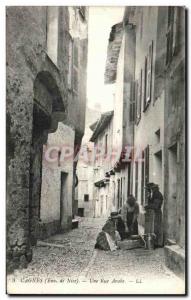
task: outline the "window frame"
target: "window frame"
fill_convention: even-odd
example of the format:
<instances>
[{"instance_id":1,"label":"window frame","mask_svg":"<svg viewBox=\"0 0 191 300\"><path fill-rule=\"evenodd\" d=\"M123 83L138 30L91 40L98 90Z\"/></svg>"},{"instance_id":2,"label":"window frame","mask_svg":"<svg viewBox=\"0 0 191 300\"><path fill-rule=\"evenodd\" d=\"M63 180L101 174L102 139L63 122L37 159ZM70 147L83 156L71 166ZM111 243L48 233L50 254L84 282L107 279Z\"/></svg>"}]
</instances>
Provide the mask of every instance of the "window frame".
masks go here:
<instances>
[{"instance_id":1,"label":"window frame","mask_svg":"<svg viewBox=\"0 0 191 300\"><path fill-rule=\"evenodd\" d=\"M75 94L78 95L79 91L79 50L78 41L79 40L75 39L73 41L73 77L72 81L73 81L72 85L72 89ZM74 79L76 76L76 81ZM77 61L74 59L77 58ZM77 51L75 54L76 49ZM77 84L77 89L76 87ZM75 84L76 83L76 86Z\"/></svg>"},{"instance_id":2,"label":"window frame","mask_svg":"<svg viewBox=\"0 0 191 300\"><path fill-rule=\"evenodd\" d=\"M167 24L166 41L166 65L167 67L171 64L173 57L176 53L178 41L177 42L178 30L178 7L173 6L169 6L168 9L168 20Z\"/></svg>"},{"instance_id":3,"label":"window frame","mask_svg":"<svg viewBox=\"0 0 191 300\"><path fill-rule=\"evenodd\" d=\"M139 79L137 85L137 89L136 93L137 93L136 101L137 99L136 104L137 102L136 107L136 124L138 125L141 119L141 115L142 101L142 68L139 75Z\"/></svg>"},{"instance_id":4,"label":"window frame","mask_svg":"<svg viewBox=\"0 0 191 300\"><path fill-rule=\"evenodd\" d=\"M152 40L149 46L148 53L148 54L146 58L146 70L145 85L145 89L144 112L145 112L151 102L152 98L152 86L153 62L153 42Z\"/></svg>"},{"instance_id":5,"label":"window frame","mask_svg":"<svg viewBox=\"0 0 191 300\"><path fill-rule=\"evenodd\" d=\"M130 102L129 115L129 119L130 123L134 123L135 121L135 101L136 85L136 81L132 81L131 83L130 98Z\"/></svg>"},{"instance_id":6,"label":"window frame","mask_svg":"<svg viewBox=\"0 0 191 300\"><path fill-rule=\"evenodd\" d=\"M89 202L89 198L89 194L84 194L84 202ZM88 200L86 200L87 198Z\"/></svg>"},{"instance_id":7,"label":"window frame","mask_svg":"<svg viewBox=\"0 0 191 300\"><path fill-rule=\"evenodd\" d=\"M71 91L73 87L73 40L70 34L69 35L69 53L68 51L69 58L68 73L68 87Z\"/></svg>"}]
</instances>

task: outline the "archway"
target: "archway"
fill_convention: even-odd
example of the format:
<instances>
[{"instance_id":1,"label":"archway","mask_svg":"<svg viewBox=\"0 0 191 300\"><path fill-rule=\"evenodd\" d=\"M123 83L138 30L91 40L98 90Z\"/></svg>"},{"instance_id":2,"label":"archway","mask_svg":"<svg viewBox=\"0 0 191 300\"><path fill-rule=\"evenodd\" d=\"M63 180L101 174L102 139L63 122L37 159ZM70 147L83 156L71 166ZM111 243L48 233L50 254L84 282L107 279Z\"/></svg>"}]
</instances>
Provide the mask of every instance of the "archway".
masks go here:
<instances>
[{"instance_id":1,"label":"archway","mask_svg":"<svg viewBox=\"0 0 191 300\"><path fill-rule=\"evenodd\" d=\"M40 198L41 194L42 172L42 165L43 145L46 144L49 132L54 132L57 128L58 122L63 115L65 110L62 97L54 79L49 72L40 72L37 76L34 82L34 93L33 116L33 120L32 141L31 146L30 169L30 174L29 197L29 227L30 239L31 245L35 245L38 235L38 228L40 216Z\"/></svg>"}]
</instances>

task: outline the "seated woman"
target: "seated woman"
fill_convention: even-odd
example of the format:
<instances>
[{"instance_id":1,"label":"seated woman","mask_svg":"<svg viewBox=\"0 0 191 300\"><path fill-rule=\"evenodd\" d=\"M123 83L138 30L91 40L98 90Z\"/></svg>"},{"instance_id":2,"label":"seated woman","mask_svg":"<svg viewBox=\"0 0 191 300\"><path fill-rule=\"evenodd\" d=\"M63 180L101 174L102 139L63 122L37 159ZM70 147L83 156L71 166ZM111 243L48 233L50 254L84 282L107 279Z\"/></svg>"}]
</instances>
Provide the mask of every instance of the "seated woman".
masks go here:
<instances>
[{"instance_id":1,"label":"seated woman","mask_svg":"<svg viewBox=\"0 0 191 300\"><path fill-rule=\"evenodd\" d=\"M117 249L116 242L121 239L120 238L119 234L116 230L117 225L118 215L117 213L111 213L110 217L108 219L103 227L101 232L98 235L95 246L96 249L107 250L113 251Z\"/></svg>"},{"instance_id":2,"label":"seated woman","mask_svg":"<svg viewBox=\"0 0 191 300\"><path fill-rule=\"evenodd\" d=\"M127 201L124 205L121 210L121 218L124 224L125 225L120 224L120 227L118 224L118 228L117 228L122 239L123 239L132 235L138 235L138 223L137 219L139 214L139 206L134 196L132 195L130 195L127 200Z\"/></svg>"}]
</instances>

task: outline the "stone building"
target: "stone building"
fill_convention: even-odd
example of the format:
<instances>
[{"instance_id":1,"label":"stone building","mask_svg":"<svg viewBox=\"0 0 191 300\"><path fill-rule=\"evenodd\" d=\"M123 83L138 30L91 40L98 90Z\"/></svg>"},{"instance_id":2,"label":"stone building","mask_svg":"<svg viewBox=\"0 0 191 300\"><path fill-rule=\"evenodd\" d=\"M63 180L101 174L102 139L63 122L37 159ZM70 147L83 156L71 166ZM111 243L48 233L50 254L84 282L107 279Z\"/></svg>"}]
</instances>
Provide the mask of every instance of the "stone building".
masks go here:
<instances>
[{"instance_id":1,"label":"stone building","mask_svg":"<svg viewBox=\"0 0 191 300\"><path fill-rule=\"evenodd\" d=\"M93 162L94 166L94 175L93 173L94 188L93 192L94 196L94 212L95 210L94 217L107 217L112 209L112 194L110 191L110 181L107 175L111 168L112 161L111 160L113 145L113 110L108 112L102 113L100 119L92 124L90 127L92 129L93 133L90 139L90 141L94 143L94 158Z\"/></svg>"},{"instance_id":2,"label":"stone building","mask_svg":"<svg viewBox=\"0 0 191 300\"><path fill-rule=\"evenodd\" d=\"M113 129L114 144L122 145L122 153L124 146L131 144L133 151L127 151L130 161L124 169L127 177L130 182L125 189L125 199L130 192L134 194L140 206L139 224L141 229L145 229L145 213L144 208L146 201L144 187L147 182L156 182L164 196L163 213L163 233L167 265L176 271L184 272L185 240L185 9L181 7L126 7L122 25L116 24L112 28L109 40L105 77L105 83L116 83L116 101L117 105L114 109L114 121L116 112L120 110L117 123L120 128L116 126L119 140L115 139L115 124ZM121 172L122 164L118 163L117 170Z\"/></svg>"},{"instance_id":3,"label":"stone building","mask_svg":"<svg viewBox=\"0 0 191 300\"><path fill-rule=\"evenodd\" d=\"M134 27L130 26L124 27L124 23L119 23L112 27L109 39L105 75L105 84L114 84L114 107L113 130L113 150L116 154L113 159L111 169L107 174L110 179L112 188L111 188L113 195L113 203L115 210L120 209L127 199L127 196L131 193L132 189L131 178L133 169L131 160L134 128L134 101L133 97L134 79L134 54L135 56L134 48L135 38Z\"/></svg>"},{"instance_id":4,"label":"stone building","mask_svg":"<svg viewBox=\"0 0 191 300\"><path fill-rule=\"evenodd\" d=\"M75 190L75 196L77 209L76 214L82 217L95 217L94 189L94 168L93 157L94 147L93 143L89 141L92 134L92 132L89 126L99 118L101 114L99 108L92 109L88 107L86 109L86 122L85 131L82 142L82 146L80 152L77 168L77 172L78 184Z\"/></svg>"},{"instance_id":5,"label":"stone building","mask_svg":"<svg viewBox=\"0 0 191 300\"><path fill-rule=\"evenodd\" d=\"M87 22L88 18L88 10L84 7L7 7L6 13L7 43L6 47L7 55L7 183L7 248L8 270L21 266L25 266L32 258L32 247L38 238L43 238L60 230L66 230L71 228L73 213L75 178L76 166L77 162L73 163L72 157L67 161L63 160L62 156L67 154L61 150L63 145L69 145L73 150L79 148L84 132L86 96L86 75L88 32Z\"/></svg>"}]
</instances>

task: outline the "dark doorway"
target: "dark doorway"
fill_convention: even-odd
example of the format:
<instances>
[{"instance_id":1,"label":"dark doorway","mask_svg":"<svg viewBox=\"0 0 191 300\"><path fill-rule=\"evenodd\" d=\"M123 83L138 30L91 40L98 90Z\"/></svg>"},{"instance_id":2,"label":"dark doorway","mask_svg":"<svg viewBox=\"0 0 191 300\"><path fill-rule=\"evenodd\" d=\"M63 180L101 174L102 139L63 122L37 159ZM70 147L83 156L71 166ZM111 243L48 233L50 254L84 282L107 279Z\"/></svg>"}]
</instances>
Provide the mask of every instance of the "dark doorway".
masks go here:
<instances>
[{"instance_id":1,"label":"dark doorway","mask_svg":"<svg viewBox=\"0 0 191 300\"><path fill-rule=\"evenodd\" d=\"M177 233L176 231L177 225L177 179L177 144L176 144L169 148L168 165L168 167L170 175L168 179L168 200L167 198L168 204L168 237L173 240L176 241L176 237Z\"/></svg>"},{"instance_id":2,"label":"dark doorway","mask_svg":"<svg viewBox=\"0 0 191 300\"><path fill-rule=\"evenodd\" d=\"M62 228L63 219L64 221L64 206L66 201L67 193L67 184L66 186L67 181L67 177L68 173L64 172L61 172L61 181L60 198L60 223Z\"/></svg>"},{"instance_id":3,"label":"dark doorway","mask_svg":"<svg viewBox=\"0 0 191 300\"><path fill-rule=\"evenodd\" d=\"M154 162L155 164L155 184L156 182L159 186L161 191L162 187L162 150L161 150L157 152L157 154L156 152L154 156L155 160Z\"/></svg>"},{"instance_id":4,"label":"dark doorway","mask_svg":"<svg viewBox=\"0 0 191 300\"><path fill-rule=\"evenodd\" d=\"M30 167L30 174L29 197L29 229L30 239L31 245L35 245L38 235L38 224L40 217L40 201L41 193L42 171L42 164L43 144L45 144L47 139L48 133L47 129L49 128L50 124L50 118L43 109L39 107L37 103L34 102L33 113L33 123L32 142L31 146Z\"/></svg>"},{"instance_id":5,"label":"dark doorway","mask_svg":"<svg viewBox=\"0 0 191 300\"><path fill-rule=\"evenodd\" d=\"M120 206L120 179L118 179L117 182L117 207L119 210Z\"/></svg>"},{"instance_id":6,"label":"dark doorway","mask_svg":"<svg viewBox=\"0 0 191 300\"><path fill-rule=\"evenodd\" d=\"M131 193L131 163L128 163L128 175L127 190L127 195L128 197Z\"/></svg>"},{"instance_id":7,"label":"dark doorway","mask_svg":"<svg viewBox=\"0 0 191 300\"><path fill-rule=\"evenodd\" d=\"M84 217L84 208L78 208L78 216L83 217Z\"/></svg>"}]
</instances>

